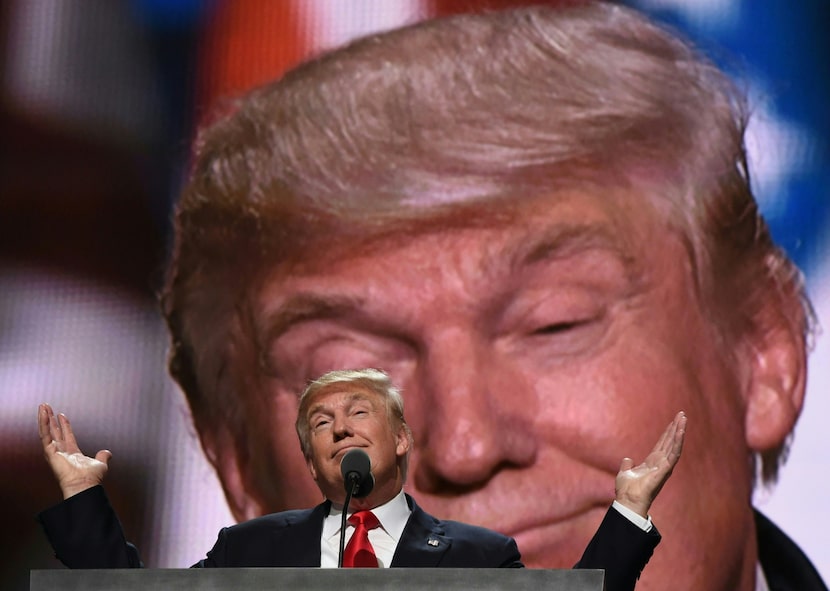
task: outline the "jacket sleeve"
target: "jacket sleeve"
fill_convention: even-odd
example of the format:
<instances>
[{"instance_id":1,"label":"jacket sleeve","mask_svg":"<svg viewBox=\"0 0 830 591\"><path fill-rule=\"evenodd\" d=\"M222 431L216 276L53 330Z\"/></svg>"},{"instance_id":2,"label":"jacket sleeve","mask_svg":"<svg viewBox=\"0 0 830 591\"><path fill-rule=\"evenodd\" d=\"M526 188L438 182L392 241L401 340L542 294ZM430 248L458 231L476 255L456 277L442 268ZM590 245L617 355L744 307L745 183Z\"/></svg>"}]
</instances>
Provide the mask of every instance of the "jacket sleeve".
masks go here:
<instances>
[{"instance_id":1,"label":"jacket sleeve","mask_svg":"<svg viewBox=\"0 0 830 591\"><path fill-rule=\"evenodd\" d=\"M110 503L102 486L96 486L79 493L40 513L37 517L43 528L57 558L66 566L73 569L112 568L143 568L137 548L125 540L122 527Z\"/></svg>"},{"instance_id":2,"label":"jacket sleeve","mask_svg":"<svg viewBox=\"0 0 830 591\"><path fill-rule=\"evenodd\" d=\"M613 508L609 508L603 520L575 568L598 569L605 569L605 591L633 591L635 584L661 538L656 528L645 532Z\"/></svg>"}]
</instances>

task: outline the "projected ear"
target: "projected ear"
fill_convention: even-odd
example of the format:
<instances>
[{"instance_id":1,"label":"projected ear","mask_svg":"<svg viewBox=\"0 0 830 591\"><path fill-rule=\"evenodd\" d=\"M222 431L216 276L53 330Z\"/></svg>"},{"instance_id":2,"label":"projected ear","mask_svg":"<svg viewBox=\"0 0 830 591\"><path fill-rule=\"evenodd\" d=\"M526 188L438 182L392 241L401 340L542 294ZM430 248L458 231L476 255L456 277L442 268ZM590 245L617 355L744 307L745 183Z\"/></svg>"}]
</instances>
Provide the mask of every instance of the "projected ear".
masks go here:
<instances>
[{"instance_id":1,"label":"projected ear","mask_svg":"<svg viewBox=\"0 0 830 591\"><path fill-rule=\"evenodd\" d=\"M783 443L794 427L803 406L806 381L806 344L801 330L804 311L797 296L777 293L772 296L756 320L758 328L748 340L744 362L748 364L750 380L747 386L745 425L748 446L756 452L763 452L777 448Z\"/></svg>"},{"instance_id":2,"label":"projected ear","mask_svg":"<svg viewBox=\"0 0 830 591\"><path fill-rule=\"evenodd\" d=\"M220 481L232 514L237 521L245 521L253 518L261 514L260 504L246 491L245 472L240 464L235 441L226 427L221 427L210 433L200 432L200 439L207 458L216 471Z\"/></svg>"}]
</instances>

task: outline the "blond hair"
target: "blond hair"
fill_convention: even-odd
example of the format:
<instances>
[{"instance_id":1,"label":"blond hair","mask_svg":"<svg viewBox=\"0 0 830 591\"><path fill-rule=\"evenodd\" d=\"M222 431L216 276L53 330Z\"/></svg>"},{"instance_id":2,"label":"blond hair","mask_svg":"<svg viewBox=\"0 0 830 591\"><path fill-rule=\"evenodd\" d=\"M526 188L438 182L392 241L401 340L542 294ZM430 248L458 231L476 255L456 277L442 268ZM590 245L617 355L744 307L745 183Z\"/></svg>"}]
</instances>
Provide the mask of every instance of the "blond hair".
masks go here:
<instances>
[{"instance_id":1,"label":"blond hair","mask_svg":"<svg viewBox=\"0 0 830 591\"><path fill-rule=\"evenodd\" d=\"M295 425L303 454L307 459L311 454L308 408L315 396L325 391L355 387L360 387L376 394L383 400L390 426L395 430L403 426L411 442L411 432L404 418L404 402L401 392L392 382L388 375L381 370L370 368L341 370L330 371L310 382L300 396L298 414Z\"/></svg>"}]
</instances>

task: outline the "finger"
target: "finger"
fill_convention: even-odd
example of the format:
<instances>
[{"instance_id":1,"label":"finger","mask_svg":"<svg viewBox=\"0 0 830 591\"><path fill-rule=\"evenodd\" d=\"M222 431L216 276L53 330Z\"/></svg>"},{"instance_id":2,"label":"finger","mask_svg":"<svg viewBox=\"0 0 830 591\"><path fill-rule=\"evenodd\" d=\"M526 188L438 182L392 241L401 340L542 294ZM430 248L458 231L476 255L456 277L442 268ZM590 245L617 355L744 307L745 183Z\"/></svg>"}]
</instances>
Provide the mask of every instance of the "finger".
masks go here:
<instances>
[{"instance_id":1,"label":"finger","mask_svg":"<svg viewBox=\"0 0 830 591\"><path fill-rule=\"evenodd\" d=\"M53 440L50 430L50 415L52 411L51 407L48 404L44 403L38 406L38 411L37 415L38 423L38 432L45 449Z\"/></svg>"},{"instance_id":2,"label":"finger","mask_svg":"<svg viewBox=\"0 0 830 591\"><path fill-rule=\"evenodd\" d=\"M633 468L634 464L633 460L630 458L626 457L622 459L619 472L624 472L629 470Z\"/></svg>"},{"instance_id":3,"label":"finger","mask_svg":"<svg viewBox=\"0 0 830 591\"><path fill-rule=\"evenodd\" d=\"M66 415L60 412L59 419L62 428L64 439L64 443L68 449L75 451L77 448L77 443L72 428L71 423Z\"/></svg>"},{"instance_id":4,"label":"finger","mask_svg":"<svg viewBox=\"0 0 830 591\"><path fill-rule=\"evenodd\" d=\"M108 465L108 461L112 458L112 453L108 450L101 450L96 454L95 459L103 463L103 464Z\"/></svg>"},{"instance_id":5,"label":"finger","mask_svg":"<svg viewBox=\"0 0 830 591\"><path fill-rule=\"evenodd\" d=\"M673 419L668 429L668 436L666 440L666 446L668 452L673 448L679 426L680 419L682 415L679 412Z\"/></svg>"},{"instance_id":6,"label":"finger","mask_svg":"<svg viewBox=\"0 0 830 591\"><path fill-rule=\"evenodd\" d=\"M62 429L59 421L54 412L49 412L49 432L52 440L57 442L58 446L62 445L63 439L64 439Z\"/></svg>"},{"instance_id":7,"label":"finger","mask_svg":"<svg viewBox=\"0 0 830 591\"><path fill-rule=\"evenodd\" d=\"M686 419L685 414L681 411L675 418L673 422L674 426L672 439L668 442L670 446L665 453L666 460L670 469L672 469L679 459L682 451L682 447L685 435L685 431Z\"/></svg>"},{"instance_id":8,"label":"finger","mask_svg":"<svg viewBox=\"0 0 830 591\"><path fill-rule=\"evenodd\" d=\"M666 455L666 443L668 435L668 429L662 433L660 438L651 451L645 458L643 461L644 466L653 467L659 464Z\"/></svg>"},{"instance_id":9,"label":"finger","mask_svg":"<svg viewBox=\"0 0 830 591\"><path fill-rule=\"evenodd\" d=\"M684 411L680 411L675 417L672 423L672 437L669 443L673 447L678 438L678 434L685 430L686 419Z\"/></svg>"},{"instance_id":10,"label":"finger","mask_svg":"<svg viewBox=\"0 0 830 591\"><path fill-rule=\"evenodd\" d=\"M673 419L668 425L662 433L659 439L653 448L653 452L657 452L665 455L671 448L672 442L674 438L674 431L675 423Z\"/></svg>"},{"instance_id":11,"label":"finger","mask_svg":"<svg viewBox=\"0 0 830 591\"><path fill-rule=\"evenodd\" d=\"M676 463L681 454L685 438L687 419L686 415L682 411L678 413L677 422L677 428L675 434L671 453L673 459L673 463Z\"/></svg>"},{"instance_id":12,"label":"finger","mask_svg":"<svg viewBox=\"0 0 830 591\"><path fill-rule=\"evenodd\" d=\"M680 426L681 421L685 416L681 410L673 419L664 433L664 435L661 439L661 444L660 451L667 457L673 455L675 448L678 430Z\"/></svg>"}]
</instances>

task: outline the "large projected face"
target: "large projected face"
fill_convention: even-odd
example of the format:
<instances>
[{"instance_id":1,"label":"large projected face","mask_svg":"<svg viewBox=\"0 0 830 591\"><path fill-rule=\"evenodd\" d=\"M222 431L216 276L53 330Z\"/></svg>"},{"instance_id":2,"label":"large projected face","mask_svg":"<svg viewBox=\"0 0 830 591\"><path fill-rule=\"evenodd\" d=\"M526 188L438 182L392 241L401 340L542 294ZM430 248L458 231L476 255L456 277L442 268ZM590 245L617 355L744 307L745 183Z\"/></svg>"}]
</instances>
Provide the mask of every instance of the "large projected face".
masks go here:
<instances>
[{"instance_id":1,"label":"large projected face","mask_svg":"<svg viewBox=\"0 0 830 591\"><path fill-rule=\"evenodd\" d=\"M644 574L639 589L666 589L681 570L689 589L735 588L754 571L748 442L760 434L779 437L763 423L747 420L748 370L731 355L706 316L695 287L692 264L683 240L640 195L611 193L599 195L573 194L525 201L508 225L501 223L419 234L367 254L318 263L298 275L272 277L258 296L254 320L272 336L263 354L273 376L264 378L262 398L249 418L248 447L218 461L221 478L240 518L291 507L307 507L321 499L293 434L298 394L308 380L334 368L382 367L402 389L415 442L406 488L426 510L438 516L479 524L515 536L528 567L570 567L575 563L614 497L614 478L624 455L641 460L671 417L682 408L690 418L684 457L652 510L659 529L668 533Z\"/></svg>"}]
</instances>

